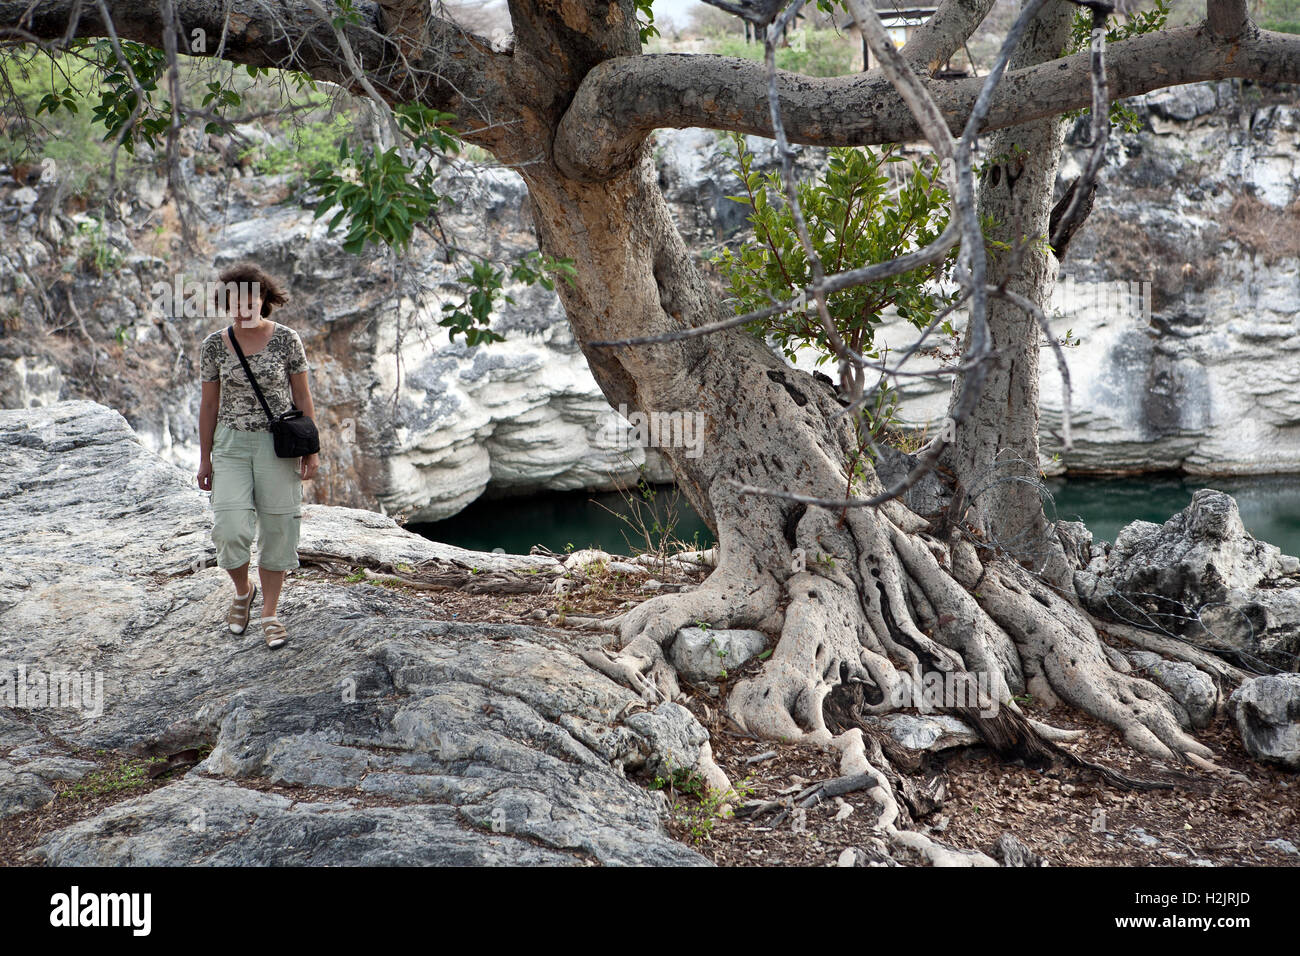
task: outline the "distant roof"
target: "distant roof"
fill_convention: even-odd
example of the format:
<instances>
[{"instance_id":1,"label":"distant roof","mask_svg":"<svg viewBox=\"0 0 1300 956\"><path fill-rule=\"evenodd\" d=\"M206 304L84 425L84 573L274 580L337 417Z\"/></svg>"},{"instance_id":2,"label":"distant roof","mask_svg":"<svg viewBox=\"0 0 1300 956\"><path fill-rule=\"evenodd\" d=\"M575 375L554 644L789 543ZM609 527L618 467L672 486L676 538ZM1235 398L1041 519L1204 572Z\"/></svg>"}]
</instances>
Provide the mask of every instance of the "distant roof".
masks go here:
<instances>
[{"instance_id":1,"label":"distant roof","mask_svg":"<svg viewBox=\"0 0 1300 956\"><path fill-rule=\"evenodd\" d=\"M936 12L938 6L907 5L891 0L876 0L876 8L885 26L914 25L919 24ZM855 18L850 14L838 24L840 30L855 27Z\"/></svg>"}]
</instances>

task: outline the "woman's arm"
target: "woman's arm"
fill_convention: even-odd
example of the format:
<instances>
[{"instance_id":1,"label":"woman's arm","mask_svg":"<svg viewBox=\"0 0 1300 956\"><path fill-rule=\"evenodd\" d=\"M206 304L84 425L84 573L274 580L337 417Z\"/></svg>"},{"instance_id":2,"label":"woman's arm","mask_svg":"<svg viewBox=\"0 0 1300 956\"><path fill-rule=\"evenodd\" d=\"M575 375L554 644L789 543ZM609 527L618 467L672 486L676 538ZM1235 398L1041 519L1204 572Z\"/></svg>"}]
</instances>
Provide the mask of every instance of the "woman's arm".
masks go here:
<instances>
[{"instance_id":1,"label":"woman's arm","mask_svg":"<svg viewBox=\"0 0 1300 956\"><path fill-rule=\"evenodd\" d=\"M308 381L308 373L304 371L289 375L293 404L302 411L307 417L315 418L314 409Z\"/></svg>"},{"instance_id":2,"label":"woman's arm","mask_svg":"<svg viewBox=\"0 0 1300 956\"><path fill-rule=\"evenodd\" d=\"M219 381L202 381L201 401L198 424L201 454L198 482L200 490L210 491L212 474L211 455L220 400L220 385Z\"/></svg>"},{"instance_id":3,"label":"woman's arm","mask_svg":"<svg viewBox=\"0 0 1300 956\"><path fill-rule=\"evenodd\" d=\"M308 374L305 370L289 375L293 404L309 417L315 419L314 408L308 382ZM317 472L319 460L318 454L313 453L302 457L301 464L301 475L303 480L311 480Z\"/></svg>"}]
</instances>

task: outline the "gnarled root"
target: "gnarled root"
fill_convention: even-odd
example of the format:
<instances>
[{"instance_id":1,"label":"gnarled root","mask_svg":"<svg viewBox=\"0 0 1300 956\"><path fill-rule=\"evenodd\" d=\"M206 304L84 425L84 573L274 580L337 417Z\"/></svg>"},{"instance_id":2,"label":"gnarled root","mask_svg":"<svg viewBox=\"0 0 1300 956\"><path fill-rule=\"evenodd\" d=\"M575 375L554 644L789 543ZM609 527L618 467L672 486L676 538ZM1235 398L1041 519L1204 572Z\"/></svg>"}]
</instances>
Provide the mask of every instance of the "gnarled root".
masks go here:
<instances>
[{"instance_id":1,"label":"gnarled root","mask_svg":"<svg viewBox=\"0 0 1300 956\"><path fill-rule=\"evenodd\" d=\"M634 689L648 701L676 699L680 692L675 670L666 658L665 653L680 629L701 622L713 627L748 627L771 628L781 619L777 603L779 588L776 581L752 560L746 560L747 552L723 558L719 566L700 587L693 591L657 596L633 608L613 621L618 627L620 650L614 655L601 651L583 652L583 660L611 678Z\"/></svg>"},{"instance_id":2,"label":"gnarled root","mask_svg":"<svg viewBox=\"0 0 1300 956\"><path fill-rule=\"evenodd\" d=\"M1147 681L1117 670L1087 616L1070 600L1017 565L999 559L984 565L972 544L960 541L950 547L920 532L914 515L894 503L878 509L848 509L843 516L817 507L795 509L786 525L790 549L764 562L737 524L724 529L723 564L696 592L654 598L621 619L622 651L597 667L645 692L652 686L671 696L678 689L664 654L679 628L703 619L718 626L779 626L779 642L759 675L735 684L727 701L728 716L757 737L840 747L845 775L875 774L868 792L881 809L879 828L890 842L905 847L937 865L988 865L989 858L947 847L913 831L896 795L899 785L865 747L857 718L908 708L947 711L970 721L993 750L1039 763L1061 760L1099 772L1112 783L1128 787L1170 786L1130 778L1064 750L1059 743L1078 738L1080 732L1059 730L1024 715L1013 697L1028 692L1040 706L1071 705L1117 728L1132 747L1153 757L1213 768L1211 751L1183 731L1191 722L1172 696ZM935 676L978 689L977 699L935 701L929 692ZM827 721L828 697L841 709L848 693L855 719ZM806 559L782 566L800 548Z\"/></svg>"},{"instance_id":3,"label":"gnarled root","mask_svg":"<svg viewBox=\"0 0 1300 956\"><path fill-rule=\"evenodd\" d=\"M983 608L1011 634L1017 645L1028 676L1027 688L1035 697L1054 703L1063 701L1119 729L1130 747L1163 760L1184 757L1212 758L1212 752L1180 729L1191 724L1185 711L1167 692L1148 681L1114 670L1095 631L1081 609L1016 565L1003 561L984 568L978 578L970 582ZM957 546L969 550L970 571L977 563L969 544Z\"/></svg>"},{"instance_id":4,"label":"gnarled root","mask_svg":"<svg viewBox=\"0 0 1300 956\"><path fill-rule=\"evenodd\" d=\"M758 677L738 683L730 695L727 712L737 723L760 737L825 745L835 736L826 726L822 707L831 690L845 684L863 684L863 713L880 714L910 706L925 712L931 703L922 685L935 674L978 677L980 701L945 701L942 708L973 718L987 738L1003 736L1032 752L1042 739L1069 739L1070 734L1023 718L1012 696L1027 692L1048 709L1064 702L1118 728L1133 748L1161 759L1211 758L1213 753L1182 730L1189 724L1186 713L1165 691L1144 680L1115 670L1088 619L1073 603L1015 564L999 560L984 567L970 543L959 542L951 549L912 530L916 517L899 506L848 510L843 519L823 509L810 508L797 520L793 543L807 555L803 569L761 568L742 542L730 552L750 559L727 562L696 592L654 598L623 618L622 676L653 674L660 687L669 684L662 650L679 628L701 619L720 625L781 621L779 643ZM789 602L782 615L776 604L779 579ZM1016 720L996 718L1000 709L1010 710Z\"/></svg>"},{"instance_id":5,"label":"gnarled root","mask_svg":"<svg viewBox=\"0 0 1300 956\"><path fill-rule=\"evenodd\" d=\"M902 810L894 795L884 772L874 767L868 757L862 730L855 728L846 731L834 738L833 744L841 753L840 772L843 777L866 774L876 782L866 793L882 810L875 826L890 844L908 849L920 855L932 865L937 867L998 866L997 861L978 851L957 849L938 842L918 831L900 828L898 824L904 820ZM887 763L877 747L873 756L876 762L887 768Z\"/></svg>"}]
</instances>

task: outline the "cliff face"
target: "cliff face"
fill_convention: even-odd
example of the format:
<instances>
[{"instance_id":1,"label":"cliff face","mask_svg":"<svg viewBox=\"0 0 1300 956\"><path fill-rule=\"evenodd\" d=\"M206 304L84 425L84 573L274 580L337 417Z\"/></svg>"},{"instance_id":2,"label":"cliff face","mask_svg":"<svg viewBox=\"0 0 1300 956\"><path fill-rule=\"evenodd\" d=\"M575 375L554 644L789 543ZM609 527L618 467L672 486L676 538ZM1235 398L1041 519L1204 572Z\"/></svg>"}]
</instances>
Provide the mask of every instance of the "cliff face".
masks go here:
<instances>
[{"instance_id":1,"label":"cliff face","mask_svg":"<svg viewBox=\"0 0 1300 956\"><path fill-rule=\"evenodd\" d=\"M1164 465L1200 475L1300 470L1300 392L1300 325L1300 104L1295 91L1263 98L1259 90L1226 82L1171 90L1149 97L1141 111L1150 129L1118 141L1105 185L1105 204L1077 238L1066 264L1067 292L1085 291L1073 328L1086 344L1072 353L1079 403L1089 416L1078 449L1062 456L1070 468L1151 470ZM1098 308L1088 283L1146 283L1142 310ZM1060 380L1049 372L1045 377L1045 428L1060 429Z\"/></svg>"},{"instance_id":2,"label":"cliff face","mask_svg":"<svg viewBox=\"0 0 1300 956\"><path fill-rule=\"evenodd\" d=\"M553 293L521 288L492 320L508 341L472 348L448 342L437 295L462 269L421 236L408 263L395 267L378 255L350 256L288 196L285 179L205 166L189 183L207 215L205 256L186 261L155 245L148 223L173 217L155 180L139 180L126 210L137 231L108 226L52 253L56 241L90 220L43 215L44 189L0 187L0 405L17 409L74 397L94 398L120 410L147 446L190 471L197 466L197 344L217 322L149 314L152 284L174 282L177 273L204 281L233 259L252 256L290 283L293 302L276 317L299 330L308 348L318 419L330 436L314 499L436 521L482 495L613 487L646 462L651 478L670 476L656 452L621 447L621 429L586 367ZM1220 83L1177 88L1137 100L1143 131L1114 137L1093 214L1074 239L1062 273L1056 327L1083 342L1067 351L1074 388L1074 450L1052 469L1133 471L1178 468L1205 474L1300 470L1295 313L1300 307L1300 234L1296 158L1300 121L1293 93ZM744 209L724 197L738 190L712 131L686 130L657 133L655 150L663 184L689 242L704 254L744 226ZM534 247L523 181L509 169L445 172L447 190L457 200L442 222L471 251L507 264ZM947 382L906 381L903 416L916 424L940 420L947 406ZM1043 363L1044 451L1057 451L1061 407L1059 374L1049 359ZM886 323L879 335L895 350L916 334L900 322ZM1075 126L1060 188L1077 172L1083 122ZM45 302L31 288L27 273L52 285ZM822 154L805 149L802 164L814 167Z\"/></svg>"},{"instance_id":3,"label":"cliff face","mask_svg":"<svg viewBox=\"0 0 1300 956\"><path fill-rule=\"evenodd\" d=\"M224 265L249 257L289 284L291 302L274 317L298 330L307 348L317 421L326 435L321 474L307 493L312 500L367 508L426 522L451 515L484 493L524 493L539 490L612 489L635 478L643 465L652 481L672 479L661 457L624 439L627 427L609 408L574 341L558 299L541 288L509 288L516 301L493 316L493 327L508 339L483 348L452 342L437 322L464 260L448 263L441 249L421 234L413 243L410 260L396 267L380 254L348 255L309 210L283 200L290 193L284 176L247 176L235 165L221 174L189 175L189 187L207 216L202 257L186 258L155 248L147 222L170 213L155 182L141 181L123 208L135 230L114 224L95 234L88 215L43 221L37 189L0 187L0 315L6 316L6 335L0 342L0 405L13 408L40 406L71 397L88 397L120 410L148 447L189 471L197 470L198 344L224 321L150 309L158 290L186 282L211 282ZM441 216L441 226L467 251L507 267L536 247L523 182L510 170L483 168L444 171L444 189L456 203ZM49 292L42 300L27 274L46 282Z\"/></svg>"},{"instance_id":4,"label":"cliff face","mask_svg":"<svg viewBox=\"0 0 1300 956\"><path fill-rule=\"evenodd\" d=\"M1144 129L1112 137L1093 212L1070 244L1052 304L1058 315L1052 328L1082 342L1066 350L1073 391L1073 451L1061 450L1062 388L1055 362L1045 351L1042 363L1042 450L1062 457L1048 471L1136 472L1175 469L1202 475L1300 471L1300 392L1300 330L1296 317L1300 304L1300 110L1295 91L1265 91L1224 82L1171 89L1134 101ZM950 396L946 382L905 382L905 414L916 423L942 419ZM1057 196L1079 172L1087 134L1085 117L1070 131ZM896 324L886 332L895 348L914 340L914 331Z\"/></svg>"}]
</instances>

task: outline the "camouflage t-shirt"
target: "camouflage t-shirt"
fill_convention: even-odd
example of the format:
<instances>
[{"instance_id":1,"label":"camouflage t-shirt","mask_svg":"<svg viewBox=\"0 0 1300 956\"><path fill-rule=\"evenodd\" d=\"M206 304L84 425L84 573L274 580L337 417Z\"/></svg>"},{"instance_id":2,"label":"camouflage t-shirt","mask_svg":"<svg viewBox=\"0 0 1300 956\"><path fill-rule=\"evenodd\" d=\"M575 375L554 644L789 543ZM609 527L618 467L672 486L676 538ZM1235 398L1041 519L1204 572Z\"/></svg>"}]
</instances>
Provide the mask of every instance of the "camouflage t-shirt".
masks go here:
<instances>
[{"instance_id":1,"label":"camouflage t-shirt","mask_svg":"<svg viewBox=\"0 0 1300 956\"><path fill-rule=\"evenodd\" d=\"M267 416L237 356L230 345L225 327L205 337L200 348L201 381L220 381L220 401L217 421L230 428L245 431L268 430ZM304 346L295 330L275 322L275 327L266 345L253 354L244 352L273 416L278 416L292 408L292 394L289 375L308 370Z\"/></svg>"}]
</instances>

